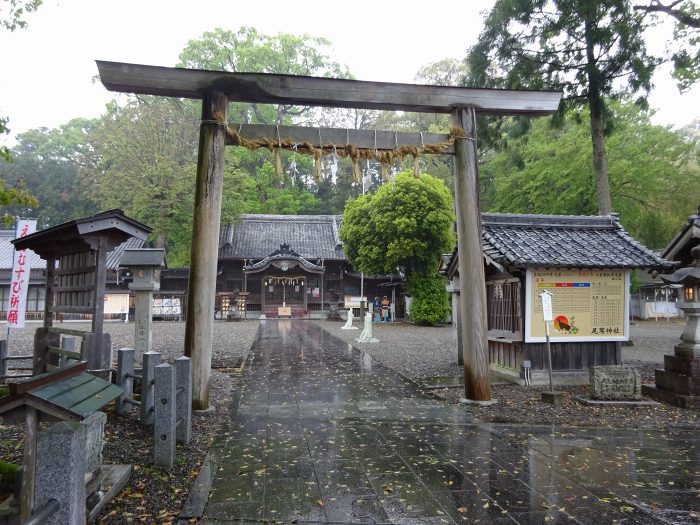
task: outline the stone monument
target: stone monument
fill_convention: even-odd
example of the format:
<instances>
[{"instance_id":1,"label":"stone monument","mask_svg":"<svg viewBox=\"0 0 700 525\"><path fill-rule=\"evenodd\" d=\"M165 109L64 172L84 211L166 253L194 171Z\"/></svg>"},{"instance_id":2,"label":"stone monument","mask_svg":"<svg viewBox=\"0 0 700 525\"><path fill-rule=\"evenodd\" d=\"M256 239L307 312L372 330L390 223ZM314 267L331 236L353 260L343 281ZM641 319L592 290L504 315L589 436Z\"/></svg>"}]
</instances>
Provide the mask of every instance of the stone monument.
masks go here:
<instances>
[{"instance_id":1,"label":"stone monument","mask_svg":"<svg viewBox=\"0 0 700 525\"><path fill-rule=\"evenodd\" d=\"M618 365L610 365L606 366L594 366L589 369L589 377L590 381L589 385L591 398L595 400L618 401L636 401L642 399L641 384L641 375L638 369L630 366Z\"/></svg>"}]
</instances>

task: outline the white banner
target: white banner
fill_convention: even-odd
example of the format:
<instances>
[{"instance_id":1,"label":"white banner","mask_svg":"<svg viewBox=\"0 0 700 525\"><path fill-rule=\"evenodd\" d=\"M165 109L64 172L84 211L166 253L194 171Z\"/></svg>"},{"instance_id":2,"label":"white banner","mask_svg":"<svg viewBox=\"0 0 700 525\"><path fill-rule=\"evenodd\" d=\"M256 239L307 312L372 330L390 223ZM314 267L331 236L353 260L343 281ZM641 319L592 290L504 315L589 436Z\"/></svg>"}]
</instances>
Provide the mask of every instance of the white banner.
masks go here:
<instances>
[{"instance_id":1,"label":"white banner","mask_svg":"<svg viewBox=\"0 0 700 525\"><path fill-rule=\"evenodd\" d=\"M11 278L10 291L8 303L7 324L8 328L24 328L25 324L25 315L31 268L31 250L22 250L14 252L14 260ZM24 237L35 232L37 220L17 220L15 239Z\"/></svg>"}]
</instances>

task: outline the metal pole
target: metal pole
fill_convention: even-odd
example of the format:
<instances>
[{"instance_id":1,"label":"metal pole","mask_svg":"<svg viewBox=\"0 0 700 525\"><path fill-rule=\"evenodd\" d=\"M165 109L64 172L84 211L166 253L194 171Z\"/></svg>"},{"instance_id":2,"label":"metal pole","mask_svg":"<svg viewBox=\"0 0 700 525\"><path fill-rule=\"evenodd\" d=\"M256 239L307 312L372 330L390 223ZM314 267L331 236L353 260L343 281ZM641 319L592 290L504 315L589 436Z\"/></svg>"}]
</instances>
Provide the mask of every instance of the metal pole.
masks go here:
<instances>
[{"instance_id":1,"label":"metal pole","mask_svg":"<svg viewBox=\"0 0 700 525\"><path fill-rule=\"evenodd\" d=\"M360 319L364 319L365 309L363 308L363 304L366 308L366 301L364 301L364 274L365 273L361 272L361 285L360 296L361 300L360 301ZM365 196L365 191L364 176L362 182L362 195Z\"/></svg>"},{"instance_id":2,"label":"metal pole","mask_svg":"<svg viewBox=\"0 0 700 525\"><path fill-rule=\"evenodd\" d=\"M549 376L550 392L553 392L552 364L551 353L550 337L549 326L549 322L545 320L546 334L546 339L548 359L548 370Z\"/></svg>"}]
</instances>

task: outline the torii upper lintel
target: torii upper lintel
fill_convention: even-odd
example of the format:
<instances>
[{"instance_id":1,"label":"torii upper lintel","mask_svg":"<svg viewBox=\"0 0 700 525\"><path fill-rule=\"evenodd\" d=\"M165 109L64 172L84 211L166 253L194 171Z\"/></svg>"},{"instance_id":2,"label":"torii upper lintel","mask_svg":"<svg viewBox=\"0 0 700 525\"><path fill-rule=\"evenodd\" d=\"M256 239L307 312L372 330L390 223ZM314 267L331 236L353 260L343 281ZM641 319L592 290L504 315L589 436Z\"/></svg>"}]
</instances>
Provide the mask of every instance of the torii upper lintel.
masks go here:
<instances>
[{"instance_id":1,"label":"torii upper lintel","mask_svg":"<svg viewBox=\"0 0 700 525\"><path fill-rule=\"evenodd\" d=\"M561 92L547 91L510 90L421 85L259 73L239 73L154 66L104 61L96 61L101 80L107 89L120 92L202 99L205 92L222 92L230 101L398 111L448 113L459 107L473 107L478 114L538 116L549 114L558 108Z\"/></svg>"}]
</instances>

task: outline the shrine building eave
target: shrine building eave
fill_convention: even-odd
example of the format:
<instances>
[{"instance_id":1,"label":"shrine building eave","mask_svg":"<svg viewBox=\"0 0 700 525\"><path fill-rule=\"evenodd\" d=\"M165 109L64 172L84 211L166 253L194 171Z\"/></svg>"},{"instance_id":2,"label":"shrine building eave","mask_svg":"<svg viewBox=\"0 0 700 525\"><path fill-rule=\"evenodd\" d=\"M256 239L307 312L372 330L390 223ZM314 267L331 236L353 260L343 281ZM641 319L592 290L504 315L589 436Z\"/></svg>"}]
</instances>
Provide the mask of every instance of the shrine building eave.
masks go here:
<instances>
[{"instance_id":1,"label":"shrine building eave","mask_svg":"<svg viewBox=\"0 0 700 525\"><path fill-rule=\"evenodd\" d=\"M97 65L101 81L108 90L118 92L199 99L209 92L222 92L232 101L364 109L438 113L448 113L460 107L473 107L477 114L537 116L551 114L558 108L562 93L553 91L512 90L422 85L260 73L241 73L155 66L97 60Z\"/></svg>"},{"instance_id":2,"label":"shrine building eave","mask_svg":"<svg viewBox=\"0 0 700 525\"><path fill-rule=\"evenodd\" d=\"M278 253L272 254L264 259L252 265L244 266L243 270L248 274L260 273L271 267L275 267L283 272L290 271L294 266L313 274L323 274L326 269L322 266L314 264L304 258L293 252L287 252L285 253Z\"/></svg>"}]
</instances>

